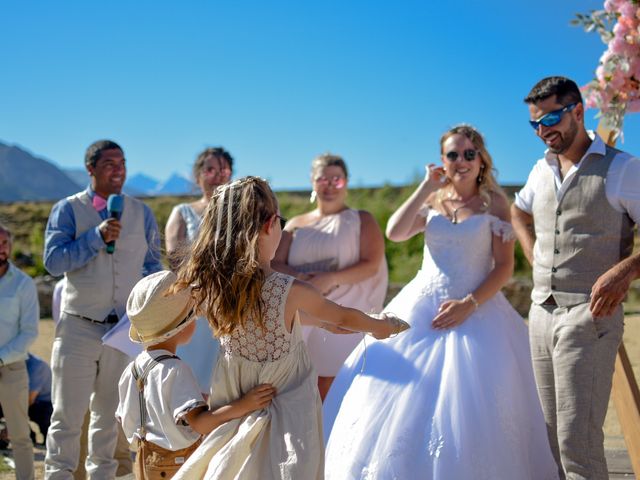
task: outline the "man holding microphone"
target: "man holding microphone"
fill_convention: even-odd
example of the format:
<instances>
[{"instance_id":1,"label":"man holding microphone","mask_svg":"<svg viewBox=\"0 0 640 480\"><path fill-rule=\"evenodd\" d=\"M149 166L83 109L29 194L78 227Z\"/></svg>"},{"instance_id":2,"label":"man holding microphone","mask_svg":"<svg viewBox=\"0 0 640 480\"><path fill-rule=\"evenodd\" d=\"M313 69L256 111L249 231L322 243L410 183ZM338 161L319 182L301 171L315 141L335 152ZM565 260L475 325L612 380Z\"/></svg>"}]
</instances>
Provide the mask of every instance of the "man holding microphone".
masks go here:
<instances>
[{"instance_id":1,"label":"man holding microphone","mask_svg":"<svg viewBox=\"0 0 640 480\"><path fill-rule=\"evenodd\" d=\"M47 452L45 460L45 479L72 479L78 463L81 430L85 412L90 408L89 443L87 471L90 479L113 479L118 464L114 457L117 435L117 423L113 420L118 401L117 382L129 359L124 353L103 345L102 336L113 327L124 313L128 294L135 283L145 275L161 270L157 224L150 209L140 201L121 193L126 177L125 157L121 146L109 140L101 140L90 145L85 154L85 166L90 177L90 187L55 204L48 221L45 238L44 265L52 275L65 275L66 283L63 291L60 321L56 328L51 360L53 373L52 388L53 413L47 440Z\"/></svg>"}]
</instances>

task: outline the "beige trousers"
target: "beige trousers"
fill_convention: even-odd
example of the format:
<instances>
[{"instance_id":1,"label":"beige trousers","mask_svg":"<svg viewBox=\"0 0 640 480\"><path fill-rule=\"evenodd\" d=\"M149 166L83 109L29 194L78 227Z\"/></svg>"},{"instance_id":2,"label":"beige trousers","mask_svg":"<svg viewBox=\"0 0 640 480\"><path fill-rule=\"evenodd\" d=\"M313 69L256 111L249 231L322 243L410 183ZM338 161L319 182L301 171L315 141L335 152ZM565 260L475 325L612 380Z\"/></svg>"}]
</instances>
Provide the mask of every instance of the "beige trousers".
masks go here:
<instances>
[{"instance_id":1,"label":"beige trousers","mask_svg":"<svg viewBox=\"0 0 640 480\"><path fill-rule=\"evenodd\" d=\"M116 471L116 477L124 476L133 473L133 468L132 453L129 447L129 443L122 429L120 423L118 423L118 438L114 457L118 462L118 467ZM88 411L84 419L80 441L80 450L78 466L73 475L74 480L86 480L87 476L85 467L85 463L88 453L88 429L90 418Z\"/></svg>"},{"instance_id":2,"label":"beige trousers","mask_svg":"<svg viewBox=\"0 0 640 480\"><path fill-rule=\"evenodd\" d=\"M102 344L102 337L113 325L95 324L63 312L57 327L52 352L52 397L54 409L47 438L47 453L45 459L45 480L71 480L78 464L83 420L88 409L91 413L88 435L88 454L86 465L88 477L92 480L114 480L118 464L114 456L117 439L118 424L115 420L115 412L118 402L118 381L129 360L126 355Z\"/></svg>"},{"instance_id":3,"label":"beige trousers","mask_svg":"<svg viewBox=\"0 0 640 480\"><path fill-rule=\"evenodd\" d=\"M33 447L31 439L28 412L28 376L25 361L19 361L0 367L0 400L10 437L16 468L16 480L34 480L34 462Z\"/></svg>"},{"instance_id":4,"label":"beige trousers","mask_svg":"<svg viewBox=\"0 0 640 480\"><path fill-rule=\"evenodd\" d=\"M568 307L532 305L529 315L530 344L536 382L547 426L551 448L559 468L560 478L571 480L586 479L593 480L608 479L607 467L604 451L604 441L603 426L610 396L615 359L623 331L623 312L620 306L611 317L594 319L589 310L589 303Z\"/></svg>"}]
</instances>

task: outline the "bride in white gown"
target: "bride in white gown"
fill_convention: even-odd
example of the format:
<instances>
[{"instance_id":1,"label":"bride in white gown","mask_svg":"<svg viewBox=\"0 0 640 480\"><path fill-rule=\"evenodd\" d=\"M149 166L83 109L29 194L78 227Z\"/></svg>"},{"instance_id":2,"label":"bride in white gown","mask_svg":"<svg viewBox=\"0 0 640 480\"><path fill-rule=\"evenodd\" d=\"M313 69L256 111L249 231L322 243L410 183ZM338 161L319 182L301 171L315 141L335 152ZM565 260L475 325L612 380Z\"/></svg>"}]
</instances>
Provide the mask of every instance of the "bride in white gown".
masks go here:
<instances>
[{"instance_id":1,"label":"bride in white gown","mask_svg":"<svg viewBox=\"0 0 640 480\"><path fill-rule=\"evenodd\" d=\"M327 480L375 479L484 480L535 480L558 479L557 469L548 444L546 429L535 386L525 323L499 291L512 274L514 237L509 221L508 201L494 180L491 158L478 131L463 124L445 133L440 141L444 167L429 166L425 180L389 220L386 233L392 241L403 241L423 231L426 236L422 269L385 309L408 321L413 328L400 337L383 341L364 340L353 352L337 376L324 405Z\"/></svg>"}]
</instances>

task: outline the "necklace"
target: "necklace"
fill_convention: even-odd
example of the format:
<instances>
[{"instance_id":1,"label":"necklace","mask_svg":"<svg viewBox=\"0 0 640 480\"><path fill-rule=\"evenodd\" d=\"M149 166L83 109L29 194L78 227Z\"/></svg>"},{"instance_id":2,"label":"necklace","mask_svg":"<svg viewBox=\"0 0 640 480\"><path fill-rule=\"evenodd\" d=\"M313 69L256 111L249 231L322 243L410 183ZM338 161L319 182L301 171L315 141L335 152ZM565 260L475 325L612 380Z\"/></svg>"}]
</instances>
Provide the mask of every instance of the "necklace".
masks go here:
<instances>
[{"instance_id":1,"label":"necklace","mask_svg":"<svg viewBox=\"0 0 640 480\"><path fill-rule=\"evenodd\" d=\"M449 202L463 202L458 207L454 208L452 205L451 220L452 224L459 224L457 214L460 209L465 208L479 195L477 193L473 195L466 200L456 199L453 198L453 193L449 191L448 196Z\"/></svg>"}]
</instances>

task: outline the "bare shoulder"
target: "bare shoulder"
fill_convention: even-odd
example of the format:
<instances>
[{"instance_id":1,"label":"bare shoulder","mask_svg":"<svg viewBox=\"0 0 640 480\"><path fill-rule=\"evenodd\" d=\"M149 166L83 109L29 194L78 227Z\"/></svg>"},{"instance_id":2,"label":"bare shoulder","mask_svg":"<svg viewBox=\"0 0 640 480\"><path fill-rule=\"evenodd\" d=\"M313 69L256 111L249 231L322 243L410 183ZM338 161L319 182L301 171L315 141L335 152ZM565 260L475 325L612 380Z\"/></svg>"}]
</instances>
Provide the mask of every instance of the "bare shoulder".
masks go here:
<instances>
[{"instance_id":1,"label":"bare shoulder","mask_svg":"<svg viewBox=\"0 0 640 480\"><path fill-rule=\"evenodd\" d=\"M310 295L315 293L318 291L312 285L305 281L297 279L294 279L291 285L288 298L299 302L301 299L304 304L304 299Z\"/></svg>"},{"instance_id":2,"label":"bare shoulder","mask_svg":"<svg viewBox=\"0 0 640 480\"><path fill-rule=\"evenodd\" d=\"M379 239L382 243L383 239L383 235L380 226L374 216L369 212L365 210L359 210L361 241L367 242L367 243L374 239Z\"/></svg>"},{"instance_id":3,"label":"bare shoulder","mask_svg":"<svg viewBox=\"0 0 640 480\"><path fill-rule=\"evenodd\" d=\"M363 225L369 225L376 224L377 226L377 222L374 216L369 211L363 210L358 210L358 215L359 213L360 220Z\"/></svg>"},{"instance_id":4,"label":"bare shoulder","mask_svg":"<svg viewBox=\"0 0 640 480\"><path fill-rule=\"evenodd\" d=\"M491 192L490 197L490 202L489 213L502 220L510 223L511 218L510 211L510 204L506 196L506 195L496 192Z\"/></svg>"}]
</instances>

